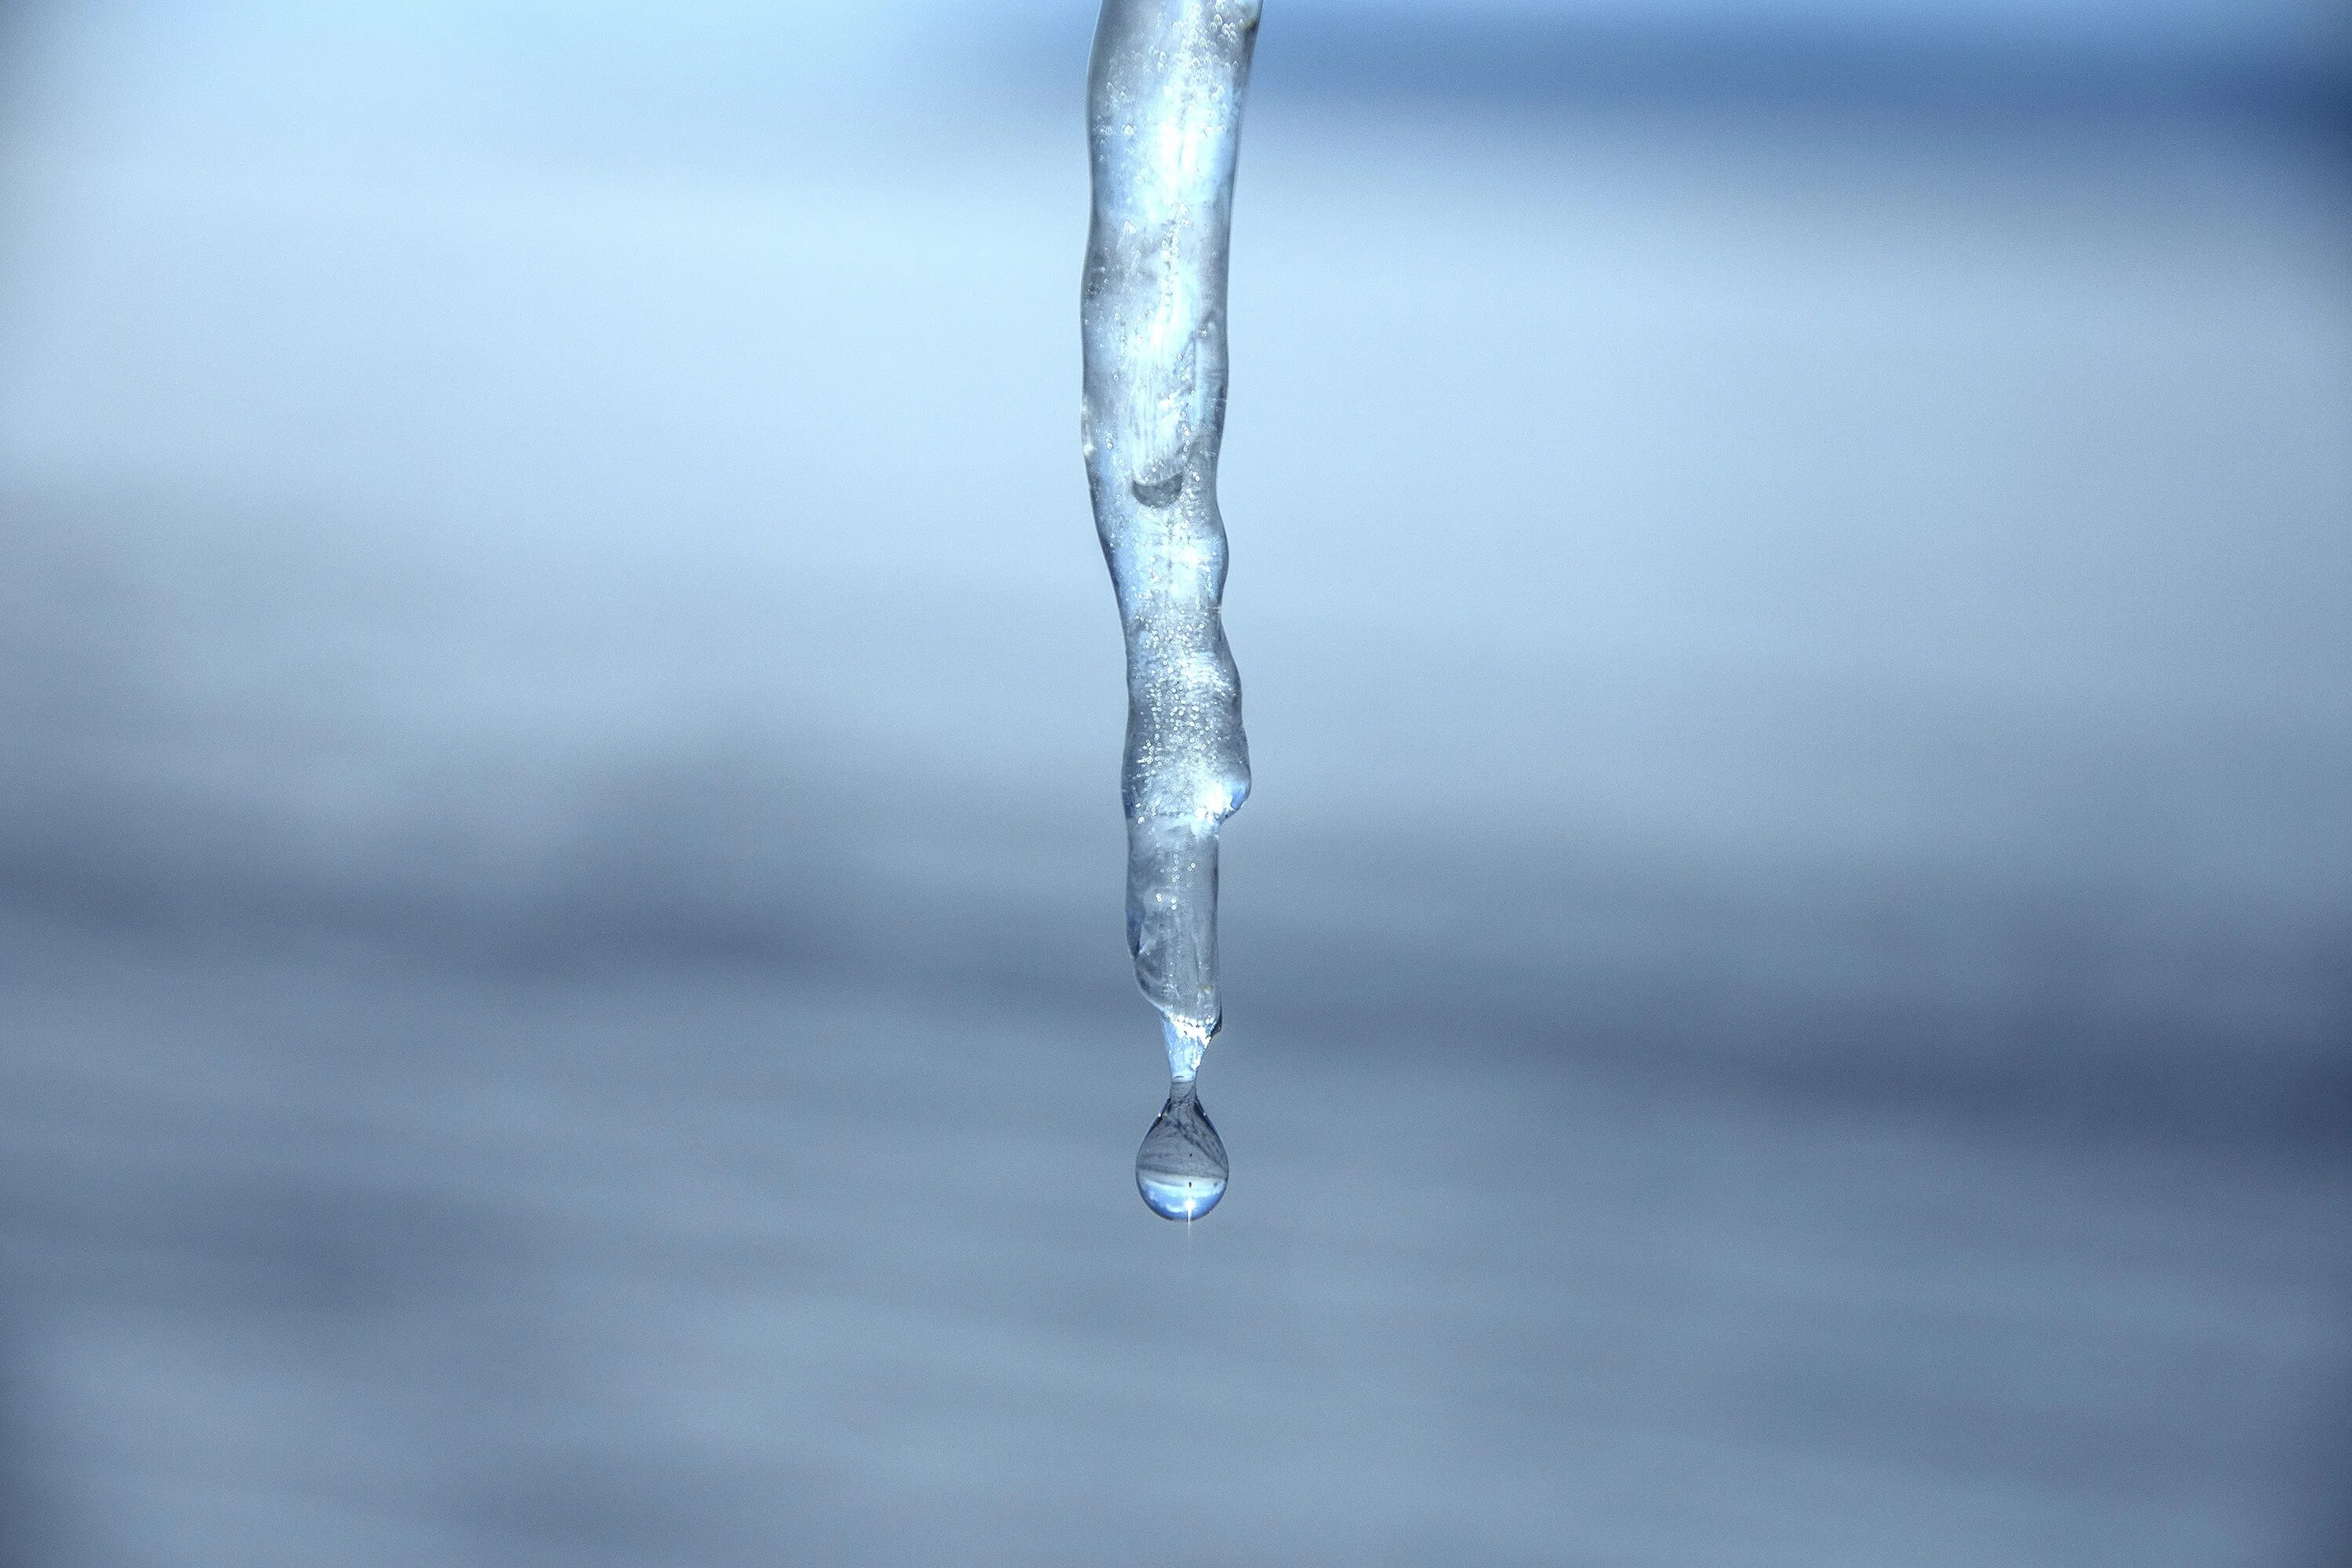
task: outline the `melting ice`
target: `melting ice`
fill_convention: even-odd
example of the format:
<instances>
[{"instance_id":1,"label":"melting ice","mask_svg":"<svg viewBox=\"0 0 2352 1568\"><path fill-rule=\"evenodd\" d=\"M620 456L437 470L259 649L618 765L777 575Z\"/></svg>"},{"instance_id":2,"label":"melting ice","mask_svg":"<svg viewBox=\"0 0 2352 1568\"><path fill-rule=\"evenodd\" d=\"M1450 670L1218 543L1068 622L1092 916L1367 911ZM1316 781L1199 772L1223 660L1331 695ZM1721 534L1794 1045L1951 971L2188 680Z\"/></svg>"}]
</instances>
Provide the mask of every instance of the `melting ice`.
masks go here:
<instances>
[{"instance_id":1,"label":"melting ice","mask_svg":"<svg viewBox=\"0 0 2352 1568\"><path fill-rule=\"evenodd\" d=\"M1122 787L1129 834L1127 924L1139 984L1164 1016L1171 1080L1169 1102L1138 1154L1138 1185L1156 1213L1188 1219L1208 1212L1224 1191L1226 1155L1196 1100L1194 1081L1206 1044L1223 1024L1215 963L1219 826L1248 795L1249 771L1237 673L1219 616L1227 549L1214 489L1226 389L1225 298L1231 209L1243 99L1260 9L1258 0L1105 0L1089 68L1088 127L1094 197L1082 300L1085 453L1097 527L1117 592L1127 651L1129 712Z\"/></svg>"}]
</instances>

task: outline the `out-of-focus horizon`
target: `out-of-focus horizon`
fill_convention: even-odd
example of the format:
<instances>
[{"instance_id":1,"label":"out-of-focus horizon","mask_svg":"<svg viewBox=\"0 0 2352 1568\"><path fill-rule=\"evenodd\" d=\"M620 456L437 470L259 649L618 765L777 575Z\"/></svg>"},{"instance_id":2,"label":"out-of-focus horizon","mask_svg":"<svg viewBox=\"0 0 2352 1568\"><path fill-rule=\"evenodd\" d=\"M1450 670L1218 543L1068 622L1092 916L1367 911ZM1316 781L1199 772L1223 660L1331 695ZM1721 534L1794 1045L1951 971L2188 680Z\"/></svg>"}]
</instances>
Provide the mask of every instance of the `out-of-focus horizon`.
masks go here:
<instances>
[{"instance_id":1,"label":"out-of-focus horizon","mask_svg":"<svg viewBox=\"0 0 2352 1568\"><path fill-rule=\"evenodd\" d=\"M2204 3L1271 4L1243 136L1223 491L1256 790L1225 851L1228 1028L1202 1078L1235 1162L1233 1196L1174 1251L1125 1179L1160 1064L1120 942L1119 646L1076 450L1087 5L40 5L0 20L0 1563L1098 1562L1139 1552L1187 1508L1203 1556L1230 1563L2332 1563L2346 1545L2352 1107L2352 34L2335 6ZM1199 1440L1193 1495L1171 1496L1156 1456ZM1169 1317L1197 1325L1190 1377L1169 1369Z\"/></svg>"}]
</instances>

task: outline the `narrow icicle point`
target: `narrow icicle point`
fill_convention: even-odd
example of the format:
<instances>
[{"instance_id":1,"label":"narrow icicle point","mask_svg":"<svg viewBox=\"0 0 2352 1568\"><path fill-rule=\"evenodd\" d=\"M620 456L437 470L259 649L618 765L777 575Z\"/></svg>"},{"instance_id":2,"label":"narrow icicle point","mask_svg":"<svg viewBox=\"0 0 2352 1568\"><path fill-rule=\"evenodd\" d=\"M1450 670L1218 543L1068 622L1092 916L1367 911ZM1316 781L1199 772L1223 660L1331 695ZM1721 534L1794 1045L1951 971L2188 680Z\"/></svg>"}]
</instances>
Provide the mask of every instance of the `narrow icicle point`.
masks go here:
<instances>
[{"instance_id":1,"label":"narrow icicle point","mask_svg":"<svg viewBox=\"0 0 2352 1568\"><path fill-rule=\"evenodd\" d=\"M1237 673L1219 616L1227 549L1214 488L1226 387L1225 296L1230 220L1242 103L1260 8L1257 0L1105 0L1088 75L1092 216L1083 289L1084 447L1097 529L1114 581L1126 643L1129 708L1122 792L1129 829L1128 934L1140 987L1167 1020L1171 1073L1186 1089L1184 1115L1207 1127L1188 1090L1204 1047L1223 1024L1215 961L1219 826L1246 798L1250 779ZM1204 1214L1223 1189L1223 1153L1211 1129L1217 1184L1179 1215ZM1166 1128L1188 1127L1173 1093L1145 1152Z\"/></svg>"},{"instance_id":2,"label":"narrow icicle point","mask_svg":"<svg viewBox=\"0 0 2352 1568\"><path fill-rule=\"evenodd\" d=\"M1189 1221L1202 1217L1216 1206L1226 1188L1230 1165L1222 1141L1199 1102L1195 1081L1188 1078L1172 1080L1167 1101L1142 1141L1136 1161L1137 1186L1149 1208L1165 1219Z\"/></svg>"}]
</instances>

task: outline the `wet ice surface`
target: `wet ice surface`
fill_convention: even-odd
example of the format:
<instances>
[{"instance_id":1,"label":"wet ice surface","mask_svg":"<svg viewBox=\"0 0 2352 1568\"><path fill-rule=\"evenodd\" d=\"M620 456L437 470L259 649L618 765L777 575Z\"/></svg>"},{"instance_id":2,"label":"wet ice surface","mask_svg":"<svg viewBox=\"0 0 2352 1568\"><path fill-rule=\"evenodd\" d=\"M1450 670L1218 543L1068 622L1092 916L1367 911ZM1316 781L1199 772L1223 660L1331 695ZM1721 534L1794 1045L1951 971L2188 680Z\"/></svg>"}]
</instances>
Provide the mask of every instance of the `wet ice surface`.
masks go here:
<instances>
[{"instance_id":1,"label":"wet ice surface","mask_svg":"<svg viewBox=\"0 0 2352 1568\"><path fill-rule=\"evenodd\" d=\"M1093 199L1083 286L1084 451L1098 534L1116 587L1126 652L1129 709L1121 795L1129 826L1128 931L1139 984L1167 1020L1171 1078L1189 1081L1223 1019L1216 973L1220 826L1245 800L1251 784L1237 672L1219 614L1228 557L1215 486L1227 387L1226 293L1231 217L1244 98L1259 8L1256 0L1106 0L1093 48L1087 104Z\"/></svg>"},{"instance_id":2,"label":"wet ice surface","mask_svg":"<svg viewBox=\"0 0 2352 1568\"><path fill-rule=\"evenodd\" d=\"M1214 1562L2299 1564L2330 1560L2346 1472L2346 628L2343 201L2228 144L1916 160L1586 131L1289 126L1255 110L1235 353L1252 374L1223 477L1257 530L1235 593L1268 791L1236 823L1225 981L1253 1028L1219 1049L1219 1128L1248 1149L1247 1190L1189 1238L1135 1215L1133 1123L1160 1086L1117 933L1118 668L1069 458L1069 266L1085 195L1069 128L919 169L716 182L204 163L184 149L60 159L23 174L0 363L0 1545L41 1567L1120 1561L1181 1515ZM1176 1500L1135 1435L1209 1431Z\"/></svg>"},{"instance_id":3,"label":"wet ice surface","mask_svg":"<svg viewBox=\"0 0 2352 1568\"><path fill-rule=\"evenodd\" d=\"M1090 58L1087 112L1092 209L1082 291L1084 450L1097 531L1117 594L1126 656L1129 707L1121 794L1128 826L1127 931L1139 986L1160 1012L1171 1084L1168 1102L1138 1149L1135 1182L1152 1213L1189 1223L1212 1210L1226 1190L1227 1155L1199 1106L1193 1081L1223 1017L1216 962L1220 828L1248 795L1250 779L1237 673L1219 614L1228 557L1215 488L1226 391L1225 303L1231 216L1242 108L1258 12L1256 0L1106 0Z\"/></svg>"}]
</instances>

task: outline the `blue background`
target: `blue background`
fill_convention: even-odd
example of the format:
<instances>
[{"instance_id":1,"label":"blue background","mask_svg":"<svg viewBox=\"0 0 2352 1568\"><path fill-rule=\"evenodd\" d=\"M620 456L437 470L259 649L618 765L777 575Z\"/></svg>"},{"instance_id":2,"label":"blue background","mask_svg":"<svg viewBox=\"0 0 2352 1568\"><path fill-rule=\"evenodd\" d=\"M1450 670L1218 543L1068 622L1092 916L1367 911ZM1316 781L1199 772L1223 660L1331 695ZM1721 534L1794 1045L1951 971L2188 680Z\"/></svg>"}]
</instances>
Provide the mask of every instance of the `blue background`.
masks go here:
<instances>
[{"instance_id":1,"label":"blue background","mask_svg":"<svg viewBox=\"0 0 2352 1568\"><path fill-rule=\"evenodd\" d=\"M68 1565L953 1563L2331 1564L2352 1544L2352 276L2347 23L2319 5L1738 2L1478 7L1269 0L1237 199L1224 507L1256 787L1224 854L1228 1023L1202 1082L1235 1162L1232 1195L1190 1235L1145 1215L1129 1165L1161 1089L1160 1046L1121 948L1120 651L1076 448L1087 6L47 5L0 22L0 1563Z\"/></svg>"}]
</instances>

